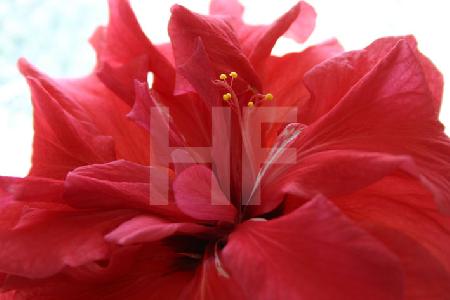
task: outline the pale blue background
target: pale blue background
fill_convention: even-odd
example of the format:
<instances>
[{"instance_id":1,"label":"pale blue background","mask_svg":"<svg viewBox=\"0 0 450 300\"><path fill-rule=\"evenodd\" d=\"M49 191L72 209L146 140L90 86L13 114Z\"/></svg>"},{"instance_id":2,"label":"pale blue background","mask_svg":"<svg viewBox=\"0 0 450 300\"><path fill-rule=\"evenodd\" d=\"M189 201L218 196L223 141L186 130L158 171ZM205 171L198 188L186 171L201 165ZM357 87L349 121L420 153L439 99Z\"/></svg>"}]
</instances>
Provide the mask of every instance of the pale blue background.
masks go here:
<instances>
[{"instance_id":1,"label":"pale blue background","mask_svg":"<svg viewBox=\"0 0 450 300\"><path fill-rule=\"evenodd\" d=\"M79 0L73 1L39 0L0 0L0 175L24 175L29 166L29 160L32 135L32 114L28 89L22 76L17 69L16 64L18 57L25 57L32 63L48 74L58 77L73 76L81 76L89 72L95 60L95 56L87 41L91 34L98 25L105 23L107 18L106 1Z\"/></svg>"}]
</instances>

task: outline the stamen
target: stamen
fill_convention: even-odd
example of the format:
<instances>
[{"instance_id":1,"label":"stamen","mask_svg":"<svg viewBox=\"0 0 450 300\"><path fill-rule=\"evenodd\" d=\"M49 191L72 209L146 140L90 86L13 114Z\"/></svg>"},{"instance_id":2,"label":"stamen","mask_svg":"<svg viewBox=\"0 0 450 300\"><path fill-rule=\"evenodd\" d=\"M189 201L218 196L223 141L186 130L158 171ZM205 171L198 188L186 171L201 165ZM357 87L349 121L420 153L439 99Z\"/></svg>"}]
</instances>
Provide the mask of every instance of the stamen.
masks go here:
<instances>
[{"instance_id":1,"label":"stamen","mask_svg":"<svg viewBox=\"0 0 450 300\"><path fill-rule=\"evenodd\" d=\"M231 93L227 93L223 95L223 100L225 101L229 101L232 97Z\"/></svg>"},{"instance_id":2,"label":"stamen","mask_svg":"<svg viewBox=\"0 0 450 300\"><path fill-rule=\"evenodd\" d=\"M248 99L247 104L248 108L256 107L262 105L264 101L272 101L274 98L273 94L270 93L264 94L259 93L258 91L249 85L245 91L240 90L240 94L235 91L233 87L233 82L238 76L237 72L232 71L227 74L222 72L219 76L219 80L213 81L218 85L224 88L227 92L222 95L223 100L226 102L239 114L241 113L240 109L242 104L242 101L240 105L239 97L249 92L253 95Z\"/></svg>"}]
</instances>

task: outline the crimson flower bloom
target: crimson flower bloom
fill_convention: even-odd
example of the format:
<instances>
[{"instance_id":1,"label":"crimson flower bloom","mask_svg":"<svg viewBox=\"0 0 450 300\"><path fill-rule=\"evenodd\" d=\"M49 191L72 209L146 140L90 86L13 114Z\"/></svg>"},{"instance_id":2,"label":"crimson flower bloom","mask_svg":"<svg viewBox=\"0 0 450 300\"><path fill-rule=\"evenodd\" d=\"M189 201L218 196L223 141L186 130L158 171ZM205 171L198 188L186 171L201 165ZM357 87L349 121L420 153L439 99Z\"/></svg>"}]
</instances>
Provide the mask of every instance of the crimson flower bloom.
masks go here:
<instances>
[{"instance_id":1,"label":"crimson flower bloom","mask_svg":"<svg viewBox=\"0 0 450 300\"><path fill-rule=\"evenodd\" d=\"M438 121L443 79L432 63L419 52L412 36L379 39L363 50L344 53L335 39L282 57L271 56L271 49L282 34L303 43L314 27L315 13L308 4L301 2L269 26L249 26L242 21L243 7L233 0L212 0L210 16L198 15L181 6L173 6L169 29L171 44L155 46L143 34L126 0L110 0L110 24L97 30L91 40L99 60L93 73L85 78L73 80L49 78L22 59L18 64L32 91L35 135L32 169L26 178L0 178L0 299L434 299L449 299L450 287L450 143ZM147 73L153 73L154 80L149 90Z\"/></svg>"}]
</instances>

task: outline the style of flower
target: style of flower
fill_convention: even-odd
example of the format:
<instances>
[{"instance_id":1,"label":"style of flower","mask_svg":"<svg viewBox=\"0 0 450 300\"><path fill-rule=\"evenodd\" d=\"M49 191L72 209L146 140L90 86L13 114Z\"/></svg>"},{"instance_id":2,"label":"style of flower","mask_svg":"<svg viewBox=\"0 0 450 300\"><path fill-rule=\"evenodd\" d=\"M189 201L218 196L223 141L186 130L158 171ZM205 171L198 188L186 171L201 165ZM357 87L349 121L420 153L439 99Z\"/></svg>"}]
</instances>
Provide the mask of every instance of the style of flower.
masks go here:
<instances>
[{"instance_id":1,"label":"style of flower","mask_svg":"<svg viewBox=\"0 0 450 300\"><path fill-rule=\"evenodd\" d=\"M315 24L315 11L302 1L270 25L250 26L242 21L243 7L234 0L212 0L209 16L198 15L179 5L173 7L169 26L170 44L153 45L142 32L127 0L110 0L110 24L97 30L91 40L99 59L93 74L81 79L51 79L22 59L18 64L32 91L35 132L31 173L25 178L2 177L0 185L0 299L395 299L449 299L450 285L450 142L438 120L443 79L431 62L418 51L413 36L381 38L364 49L345 53L335 39L282 57L271 56L271 49L282 34L301 43L309 37ZM152 205L153 195L162 195L165 185L169 186L166 205ZM274 122L258 123L256 114L262 108ZM258 149L268 147L261 164ZM155 79L149 88L147 81L149 71ZM296 123L286 116L295 112ZM221 107L216 119L211 112Z\"/></svg>"}]
</instances>

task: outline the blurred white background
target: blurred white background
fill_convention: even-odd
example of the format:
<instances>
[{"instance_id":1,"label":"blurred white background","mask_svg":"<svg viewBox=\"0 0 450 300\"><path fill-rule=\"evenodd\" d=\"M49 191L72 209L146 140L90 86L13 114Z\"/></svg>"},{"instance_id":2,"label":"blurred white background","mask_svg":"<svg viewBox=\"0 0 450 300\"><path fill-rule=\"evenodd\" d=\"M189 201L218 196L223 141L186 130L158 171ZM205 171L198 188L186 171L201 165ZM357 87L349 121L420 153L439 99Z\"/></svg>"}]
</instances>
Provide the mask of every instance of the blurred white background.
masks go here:
<instances>
[{"instance_id":1,"label":"blurred white background","mask_svg":"<svg viewBox=\"0 0 450 300\"><path fill-rule=\"evenodd\" d=\"M98 25L107 24L107 1L78 0L70 1L48 0L0 0L0 175L25 176L30 164L32 136L32 115L28 89L24 80L16 69L16 60L23 56L50 75L56 77L78 77L89 73L95 63L95 55L87 40ZM439 0L420 1L416 0L385 0L371 1L349 0L309 0L318 13L316 30L306 45L300 45L283 38L276 46L274 53L278 55L292 51L298 51L309 45L334 37L338 38L346 50L361 49L380 36L414 34L418 40L420 49L433 61L444 74L445 79L450 78L450 23L447 1ZM170 0L159 1L131 0L141 25L153 42L160 43L168 41L166 26L170 15L170 6L176 2L201 13L207 13L209 3L207 0L175 1ZM246 7L244 18L250 24L269 23L286 11L298 1L294 0L240 0ZM444 103L440 114L441 121L450 128L450 92L447 88L444 93Z\"/></svg>"}]
</instances>

